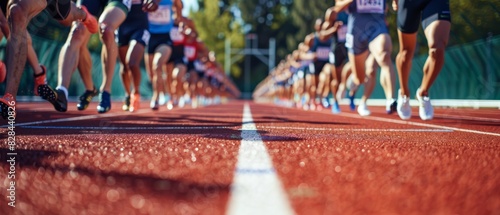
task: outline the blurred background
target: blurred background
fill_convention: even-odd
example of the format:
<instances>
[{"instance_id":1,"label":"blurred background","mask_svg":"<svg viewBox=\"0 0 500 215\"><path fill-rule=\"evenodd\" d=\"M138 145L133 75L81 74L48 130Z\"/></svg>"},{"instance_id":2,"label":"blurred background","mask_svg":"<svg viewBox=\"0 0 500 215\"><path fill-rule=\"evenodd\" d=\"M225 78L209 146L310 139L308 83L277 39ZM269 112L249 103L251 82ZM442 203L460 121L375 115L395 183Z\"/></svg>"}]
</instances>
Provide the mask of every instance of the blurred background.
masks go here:
<instances>
[{"instance_id":1,"label":"blurred background","mask_svg":"<svg viewBox=\"0 0 500 215\"><path fill-rule=\"evenodd\" d=\"M304 40L305 35L313 31L313 23L316 18L323 18L325 10L334 4L333 0L218 0L183 0L185 8L183 14L194 20L201 38L209 48L217 53L217 61L225 66L226 74L230 76L244 94L244 98L248 98L256 85L266 77L274 65L295 49L300 42ZM500 28L497 23L500 18L500 1L478 0L450 0L452 19L452 29L444 67L430 92L430 96L435 99L500 99ZM33 19L28 29L33 37L33 44L41 63L48 67L48 83L54 87L57 83L57 63L60 49L70 31L43 13ZM416 53L410 80L410 89L415 90L419 84L422 76L422 68L427 56L427 44L422 30L420 28ZM97 35L94 35L89 45L93 58L93 76L96 86L100 86L102 74L100 55L101 45ZM20 87L19 95L33 96L33 72L27 66ZM396 31L396 12L390 8L388 16L388 20L393 41L393 60L399 48ZM84 90L78 72L75 72L69 92L71 96L79 96ZM113 84L112 95L117 99L123 97L123 88L118 76L119 68L117 67ZM149 81L143 69L143 97L147 99L151 95ZM372 98L384 98L381 87L376 87ZM4 58L5 38L0 44L0 57ZM4 93L5 83L0 85L0 93Z\"/></svg>"}]
</instances>

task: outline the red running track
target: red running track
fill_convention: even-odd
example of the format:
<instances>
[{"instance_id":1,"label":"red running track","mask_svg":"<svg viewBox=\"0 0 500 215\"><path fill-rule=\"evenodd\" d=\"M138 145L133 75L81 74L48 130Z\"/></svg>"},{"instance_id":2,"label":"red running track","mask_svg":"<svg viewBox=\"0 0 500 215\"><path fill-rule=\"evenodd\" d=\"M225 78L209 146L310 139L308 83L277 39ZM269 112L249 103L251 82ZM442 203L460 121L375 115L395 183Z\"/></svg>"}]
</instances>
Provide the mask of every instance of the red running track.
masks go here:
<instances>
[{"instance_id":1,"label":"red running track","mask_svg":"<svg viewBox=\"0 0 500 215\"><path fill-rule=\"evenodd\" d=\"M83 112L76 111L73 104L67 113L56 113L46 103L22 103L17 106L16 137L15 208L8 206L9 199L0 197L0 214L226 214L232 203L232 187L239 155L239 148L245 138L246 127L242 127L244 104L248 103L257 132L272 160L272 173L276 173L283 189L284 201L297 214L496 214L500 209L500 110L486 109L437 109L434 121L420 121L416 107L411 121L400 121L397 115L386 115L381 108L372 107L373 116L363 118L354 113L346 111L339 115L332 115L327 111L313 112L243 101L233 101L226 104L190 109L161 110L156 112L145 109L133 114L119 111L120 103L114 103L113 112L95 115L95 105ZM0 149L0 195L8 196L9 180L8 148L5 141ZM7 139L7 129L3 127L0 134L2 139ZM277 207L272 214L285 213ZM264 177L262 172L257 173L257 180ZM263 191L261 199L272 193ZM260 182L250 182L257 188Z\"/></svg>"}]
</instances>

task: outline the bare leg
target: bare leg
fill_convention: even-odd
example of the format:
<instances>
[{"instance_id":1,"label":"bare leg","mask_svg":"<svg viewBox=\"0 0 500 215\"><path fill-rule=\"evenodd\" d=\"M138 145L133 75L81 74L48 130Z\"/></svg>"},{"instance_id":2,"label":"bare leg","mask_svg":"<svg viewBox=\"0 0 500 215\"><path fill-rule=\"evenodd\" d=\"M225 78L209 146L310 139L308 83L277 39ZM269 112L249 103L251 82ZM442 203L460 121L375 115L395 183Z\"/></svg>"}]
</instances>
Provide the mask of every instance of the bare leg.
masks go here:
<instances>
[{"instance_id":1,"label":"bare leg","mask_svg":"<svg viewBox=\"0 0 500 215\"><path fill-rule=\"evenodd\" d=\"M442 21L438 20L430 24L425 30L425 34L428 41L429 55L426 61L423 69L424 73L421 86L420 87L420 96L428 96L428 91L437 77L441 70L444 64L444 59L445 49L448 42L451 23L447 21Z\"/></svg>"},{"instance_id":2,"label":"bare leg","mask_svg":"<svg viewBox=\"0 0 500 215\"><path fill-rule=\"evenodd\" d=\"M102 53L103 75L103 79L101 87L101 91L111 92L111 86L115 69L116 64L116 60L118 56L118 49L117 45L115 41L114 33L118 28L124 21L126 17L126 15L124 11L117 7L107 7L101 16L99 21L101 30L100 35L101 40L103 43Z\"/></svg>"},{"instance_id":3,"label":"bare leg","mask_svg":"<svg viewBox=\"0 0 500 215\"><path fill-rule=\"evenodd\" d=\"M399 43L400 49L398 54L396 58L396 64L398 72L400 86L401 88L401 94L408 97L410 96L410 92L408 84L409 79L409 75L415 50L417 39L417 33L409 34L405 34L398 30Z\"/></svg>"},{"instance_id":4,"label":"bare leg","mask_svg":"<svg viewBox=\"0 0 500 215\"><path fill-rule=\"evenodd\" d=\"M91 73L91 61L90 54L87 48L87 44L90 37L90 34L82 24L78 22L75 22L70 33L68 38L66 42L62 48L59 56L58 77L58 87L64 86L67 90L69 87L73 73L76 69L77 65L81 76L87 90L92 91L94 86L92 82Z\"/></svg>"},{"instance_id":5,"label":"bare leg","mask_svg":"<svg viewBox=\"0 0 500 215\"><path fill-rule=\"evenodd\" d=\"M11 94L15 100L18 90L20 81L27 58L27 33L26 29L31 18L43 10L46 6L46 1L30 1L12 0L9 1L8 16L8 21L10 26L11 34L7 40L6 57L7 76L6 93Z\"/></svg>"}]
</instances>

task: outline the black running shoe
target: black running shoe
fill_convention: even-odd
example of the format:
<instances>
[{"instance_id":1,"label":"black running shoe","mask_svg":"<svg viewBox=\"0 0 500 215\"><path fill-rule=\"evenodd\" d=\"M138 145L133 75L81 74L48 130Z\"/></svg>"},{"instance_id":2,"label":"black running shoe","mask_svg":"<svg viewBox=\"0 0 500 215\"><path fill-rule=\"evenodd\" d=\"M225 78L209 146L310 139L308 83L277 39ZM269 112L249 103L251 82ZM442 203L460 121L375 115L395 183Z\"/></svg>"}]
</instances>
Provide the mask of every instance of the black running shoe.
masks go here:
<instances>
[{"instance_id":1,"label":"black running shoe","mask_svg":"<svg viewBox=\"0 0 500 215\"><path fill-rule=\"evenodd\" d=\"M88 108L88 106L92 100L94 96L96 96L98 93L97 89L94 86L94 88L92 91L86 90L82 96L81 95L79 99L80 101L78 105L77 103L77 109L81 111L82 111Z\"/></svg>"},{"instance_id":2,"label":"black running shoe","mask_svg":"<svg viewBox=\"0 0 500 215\"><path fill-rule=\"evenodd\" d=\"M128 96L126 96L122 107L122 110L127 111L129 111L130 106L131 102L131 98L130 95Z\"/></svg>"},{"instance_id":3,"label":"black running shoe","mask_svg":"<svg viewBox=\"0 0 500 215\"><path fill-rule=\"evenodd\" d=\"M52 89L49 85L45 84L41 84L43 85L39 85L37 90L40 97L48 101L54 106L55 110L59 111L60 112L66 112L67 110L67 100L64 91L60 90L56 90Z\"/></svg>"},{"instance_id":4,"label":"black running shoe","mask_svg":"<svg viewBox=\"0 0 500 215\"><path fill-rule=\"evenodd\" d=\"M100 102L97 108L98 113L104 113L108 112L111 108L111 104L110 95L108 92L104 91L103 91L100 96Z\"/></svg>"},{"instance_id":5,"label":"black running shoe","mask_svg":"<svg viewBox=\"0 0 500 215\"><path fill-rule=\"evenodd\" d=\"M392 101L392 103L386 105L389 105L387 106L386 107L386 112L387 114L391 114L395 112L397 112L397 101L396 100Z\"/></svg>"}]
</instances>

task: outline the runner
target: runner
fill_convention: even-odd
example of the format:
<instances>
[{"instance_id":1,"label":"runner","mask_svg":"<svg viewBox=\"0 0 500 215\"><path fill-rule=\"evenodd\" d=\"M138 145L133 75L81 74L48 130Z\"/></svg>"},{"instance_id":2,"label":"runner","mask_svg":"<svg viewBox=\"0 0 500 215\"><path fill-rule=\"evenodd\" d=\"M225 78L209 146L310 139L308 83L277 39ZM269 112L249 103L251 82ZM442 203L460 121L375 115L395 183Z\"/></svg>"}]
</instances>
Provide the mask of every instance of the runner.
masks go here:
<instances>
[{"instance_id":1,"label":"runner","mask_svg":"<svg viewBox=\"0 0 500 215\"><path fill-rule=\"evenodd\" d=\"M347 52L345 46L345 38L347 30L347 14L343 12L337 15L332 8L328 8L325 14L325 21L323 24L322 29L320 33L322 39L332 39L331 52L330 61L333 65L329 63L328 68L330 69L331 79L329 86L332 94L333 102L331 109L332 113L336 114L340 113L340 109L336 95L337 95L339 84L341 77L342 68L346 61L347 57ZM330 102L326 101L327 105Z\"/></svg>"},{"instance_id":2,"label":"runner","mask_svg":"<svg viewBox=\"0 0 500 215\"><path fill-rule=\"evenodd\" d=\"M118 32L119 57L121 66L120 69L121 78L124 86L126 101L122 108L125 111L133 112L138 110L140 106L140 95L141 73L140 64L143 58L145 47L148 43L150 38L150 34L148 30L148 15L143 10L143 4L141 0L132 0L132 5L126 19L123 24L119 27ZM131 84L133 85L133 89L131 91Z\"/></svg>"},{"instance_id":3,"label":"runner","mask_svg":"<svg viewBox=\"0 0 500 215\"><path fill-rule=\"evenodd\" d=\"M172 41L170 33L174 24L173 19L173 13L176 9L175 8L181 7L181 0L161 0L159 8L157 11L148 15L149 23L149 30L151 33L151 38L147 50L147 55L145 55L146 66L150 79L152 83L153 93L151 100L150 106L154 111L159 109L160 94L162 96L169 92L166 90L165 83L163 76L165 73L168 77L168 72L165 65L172 59Z\"/></svg>"},{"instance_id":4,"label":"runner","mask_svg":"<svg viewBox=\"0 0 500 215\"><path fill-rule=\"evenodd\" d=\"M15 97L17 93L24 66L27 59L28 51L27 25L32 18L46 8L52 17L64 25L68 25L75 21L82 21L87 26L92 29L96 28L95 20L84 7L79 8L72 2L61 2L54 0L41 1L37 0L12 0L8 2L3 0L1 4L3 14L8 15L7 19L11 27L10 31L10 35L7 39L6 61L7 73L7 80L6 93L0 100L0 104L2 113L2 117L7 118L7 110L11 103L15 103ZM52 102L57 98L45 98ZM1 32L5 32L4 27ZM6 14L7 8L9 9Z\"/></svg>"},{"instance_id":5,"label":"runner","mask_svg":"<svg viewBox=\"0 0 500 215\"><path fill-rule=\"evenodd\" d=\"M344 9L348 9L349 14L348 23L348 29L346 37L346 46L349 52L349 60L352 64L353 75L347 81L346 85L352 93L356 91L360 84L365 83L366 71L366 60L369 53L373 54L376 61L380 66L382 74L390 76L395 73L390 56L392 49L392 44L385 21L385 10L386 4L382 1L358 0L360 1L337 0L334 9L337 14ZM387 87L386 98L392 101L393 89L392 83Z\"/></svg>"},{"instance_id":6,"label":"runner","mask_svg":"<svg viewBox=\"0 0 500 215\"><path fill-rule=\"evenodd\" d=\"M401 119L406 120L411 118L411 108L409 103L410 97L410 90L408 84L410 71L417 40L417 33L419 26L421 20L429 48L429 55L423 68L423 77L422 82L416 93L416 98L419 103L419 115L422 120L431 120L434 114L434 110L430 101L429 92L430 88L444 65L444 59L445 49L448 42L451 25L451 18L449 4L449 0L417 0L413 1L403 0L393 0L393 8L398 11L397 18L400 49L396 59L396 65L398 69L399 76L399 80L401 88L398 94L398 104L397 111Z\"/></svg>"},{"instance_id":7,"label":"runner","mask_svg":"<svg viewBox=\"0 0 500 215\"><path fill-rule=\"evenodd\" d=\"M98 113L107 113L111 108L111 86L113 77L115 70L116 60L118 57L118 46L115 40L115 35L114 33L125 20L131 8L132 4L132 0L110 0L99 19L100 26L100 38L103 45L101 55L103 74L103 78L100 90L101 94L99 104L97 108ZM159 0L146 0L142 8L147 12L152 12L158 9L158 4Z\"/></svg>"},{"instance_id":8,"label":"runner","mask_svg":"<svg viewBox=\"0 0 500 215\"><path fill-rule=\"evenodd\" d=\"M98 30L97 21L95 27L89 28L80 22L73 22L72 27L67 39L60 52L58 68L58 83L56 89L57 94L66 95L64 96L59 96L54 100L52 100L55 108L59 111L67 111L67 98L68 90L72 76L77 67L86 90L82 96L80 96L77 106L77 110L85 110L88 106L94 96L98 94L98 92L93 83L91 70L92 66L92 60L87 46L92 33L97 33ZM87 9L89 13L93 15L93 17L99 17L107 3L109 0L101 0L97 1L93 0L80 0L76 3ZM41 89L41 93L48 94L44 97L52 98L50 89Z\"/></svg>"}]
</instances>

